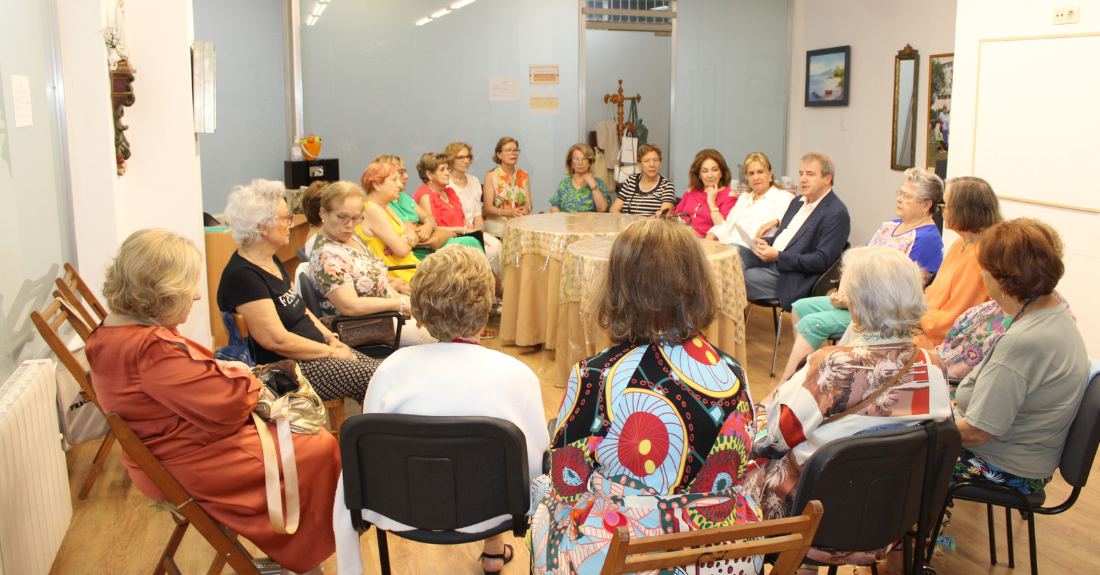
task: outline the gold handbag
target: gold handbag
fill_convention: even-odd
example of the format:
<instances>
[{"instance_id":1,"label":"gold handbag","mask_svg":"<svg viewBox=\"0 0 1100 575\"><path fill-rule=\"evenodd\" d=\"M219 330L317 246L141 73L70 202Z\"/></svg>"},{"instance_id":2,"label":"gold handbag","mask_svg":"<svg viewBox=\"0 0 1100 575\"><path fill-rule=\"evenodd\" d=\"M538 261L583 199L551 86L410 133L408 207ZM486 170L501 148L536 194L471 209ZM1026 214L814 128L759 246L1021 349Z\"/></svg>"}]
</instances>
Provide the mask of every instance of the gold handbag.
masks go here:
<instances>
[{"instance_id":1,"label":"gold handbag","mask_svg":"<svg viewBox=\"0 0 1100 575\"><path fill-rule=\"evenodd\" d=\"M264 457L265 477L269 515L275 532L279 534L293 534L298 528L300 516L300 503L295 454L291 433L317 434L322 431L326 416L324 405L293 359L255 367L252 374L262 383L257 405L252 414L260 439ZM275 423L278 436L286 493L286 519L283 518L279 473L279 459L267 422Z\"/></svg>"}]
</instances>

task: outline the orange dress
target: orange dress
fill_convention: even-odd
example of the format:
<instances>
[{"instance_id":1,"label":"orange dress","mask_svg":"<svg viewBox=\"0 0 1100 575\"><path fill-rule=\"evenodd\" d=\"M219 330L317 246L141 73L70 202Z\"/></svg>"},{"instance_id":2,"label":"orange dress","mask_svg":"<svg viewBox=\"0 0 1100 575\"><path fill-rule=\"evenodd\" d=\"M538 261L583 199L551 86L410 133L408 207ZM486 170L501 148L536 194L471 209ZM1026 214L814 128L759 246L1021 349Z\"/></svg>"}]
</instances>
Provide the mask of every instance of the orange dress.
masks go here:
<instances>
[{"instance_id":1,"label":"orange dress","mask_svg":"<svg viewBox=\"0 0 1100 575\"><path fill-rule=\"evenodd\" d=\"M338 442L326 431L315 435L293 434L300 483L301 521L295 535L276 535L268 517L261 443L250 414L257 402L260 383L247 370L218 364L209 350L169 329L141 325L101 326L92 333L86 347L95 390L104 410L116 412L209 515L249 540L283 566L298 573L310 570L335 552L332 518L335 489L341 466ZM162 501L165 497L126 454L121 457L135 485L146 496ZM274 424L270 426L273 436L277 435Z\"/></svg>"},{"instance_id":2,"label":"orange dress","mask_svg":"<svg viewBox=\"0 0 1100 575\"><path fill-rule=\"evenodd\" d=\"M931 350L944 341L948 332L958 317L971 308L990 300L980 275L981 268L978 262L979 244L975 242L969 246L964 246L964 240L960 237L952 245L946 254L934 280L924 291L929 311L920 319L924 333L916 336L914 340L915 344L924 349Z\"/></svg>"}]
</instances>

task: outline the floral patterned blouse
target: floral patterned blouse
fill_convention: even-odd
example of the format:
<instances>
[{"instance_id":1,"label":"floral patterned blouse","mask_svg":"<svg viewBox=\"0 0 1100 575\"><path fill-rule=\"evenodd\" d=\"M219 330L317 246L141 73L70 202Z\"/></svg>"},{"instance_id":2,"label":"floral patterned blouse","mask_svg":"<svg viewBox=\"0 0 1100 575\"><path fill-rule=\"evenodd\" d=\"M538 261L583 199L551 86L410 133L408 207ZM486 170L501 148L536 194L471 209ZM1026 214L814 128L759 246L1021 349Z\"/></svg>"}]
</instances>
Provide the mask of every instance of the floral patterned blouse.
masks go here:
<instances>
[{"instance_id":1,"label":"floral patterned blouse","mask_svg":"<svg viewBox=\"0 0 1100 575\"><path fill-rule=\"evenodd\" d=\"M359 297L394 297L389 288L386 262L369 250L358 236L353 236L353 240L363 247L363 251L354 249L318 233L310 258L309 275L314 281L325 298L321 303L322 312L326 316L339 313L327 297L334 289L350 285L354 287Z\"/></svg>"},{"instance_id":2,"label":"floral patterned blouse","mask_svg":"<svg viewBox=\"0 0 1100 575\"><path fill-rule=\"evenodd\" d=\"M1006 316L995 300L991 300L969 309L956 320L943 343L935 349L946 366L950 380L959 381L965 378L982 360L995 343L1006 331L1012 320L1012 316ZM1066 307L1075 322L1076 318L1064 297L1056 291L1052 293Z\"/></svg>"},{"instance_id":3,"label":"floral patterned blouse","mask_svg":"<svg viewBox=\"0 0 1100 575\"><path fill-rule=\"evenodd\" d=\"M627 525L633 538L758 521L758 507L742 493L741 483L747 469L754 427L752 402L743 368L735 359L710 345L702 334L675 346L652 344L614 346L574 366L558 416L558 426L551 444L551 471L534 482L535 509L530 533L534 574L599 574L614 530ZM735 561L720 561L699 573L759 573L759 557Z\"/></svg>"},{"instance_id":4,"label":"floral patterned blouse","mask_svg":"<svg viewBox=\"0 0 1100 575\"><path fill-rule=\"evenodd\" d=\"M527 172L517 168L514 176L509 176L500 165L492 171L496 176L496 193L493 198L493 206L500 208L509 208L526 205L527 189L529 178Z\"/></svg>"}]
</instances>

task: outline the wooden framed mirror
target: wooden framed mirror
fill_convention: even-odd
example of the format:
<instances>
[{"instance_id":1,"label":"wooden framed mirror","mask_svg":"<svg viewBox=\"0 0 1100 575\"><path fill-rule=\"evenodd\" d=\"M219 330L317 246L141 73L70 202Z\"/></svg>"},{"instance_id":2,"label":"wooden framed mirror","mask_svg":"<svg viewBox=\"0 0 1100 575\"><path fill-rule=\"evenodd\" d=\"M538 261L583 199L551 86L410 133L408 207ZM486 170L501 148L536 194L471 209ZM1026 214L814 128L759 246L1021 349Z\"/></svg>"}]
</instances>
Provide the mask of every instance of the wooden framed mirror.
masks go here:
<instances>
[{"instance_id":1,"label":"wooden framed mirror","mask_svg":"<svg viewBox=\"0 0 1100 575\"><path fill-rule=\"evenodd\" d=\"M918 106L919 53L908 44L895 56L895 65L892 136L891 149L891 168L895 170L904 170L915 166L916 123Z\"/></svg>"}]
</instances>

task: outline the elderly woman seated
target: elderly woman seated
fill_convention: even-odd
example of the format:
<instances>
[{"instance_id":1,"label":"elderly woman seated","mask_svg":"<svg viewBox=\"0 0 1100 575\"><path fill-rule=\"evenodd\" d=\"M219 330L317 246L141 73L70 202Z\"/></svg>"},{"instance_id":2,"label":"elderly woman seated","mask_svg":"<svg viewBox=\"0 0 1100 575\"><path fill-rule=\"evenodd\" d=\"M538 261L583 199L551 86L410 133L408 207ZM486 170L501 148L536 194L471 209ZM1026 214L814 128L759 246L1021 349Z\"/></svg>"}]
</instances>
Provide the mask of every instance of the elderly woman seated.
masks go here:
<instances>
[{"instance_id":1,"label":"elderly woman seated","mask_svg":"<svg viewBox=\"0 0 1100 575\"><path fill-rule=\"evenodd\" d=\"M762 507L764 520L792 516L792 505L802 467L818 447L832 440L888 425L913 425L926 420L945 421L950 415L950 402L944 367L934 353L917 348L912 339L927 308L922 292L922 275L918 265L894 248L866 247L848 250L843 257L843 272L840 289L847 297L858 338L846 347L827 347L809 356L807 365L758 406L763 427L753 447L753 455L766 461L754 463L746 482L748 491ZM826 563L870 564L884 556L889 548L873 553L848 553L812 548L808 557Z\"/></svg>"},{"instance_id":2,"label":"elderly woman seated","mask_svg":"<svg viewBox=\"0 0 1100 575\"><path fill-rule=\"evenodd\" d=\"M939 212L944 198L944 183L936 174L919 168L910 168L905 172L902 186L896 193L896 214L899 218L885 221L867 245L888 247L899 250L919 265L926 279L930 279L939 271L943 258L943 244L941 235L932 217ZM795 326L796 338L781 383L790 378L805 357L818 348L833 334L843 333L852 321L843 294L838 292L833 295L803 298L793 303L792 322Z\"/></svg>"},{"instance_id":3,"label":"elderly woman seated","mask_svg":"<svg viewBox=\"0 0 1100 575\"><path fill-rule=\"evenodd\" d=\"M87 355L97 396L104 410L116 412L166 468L211 517L251 541L280 564L295 572L321 573L319 564L334 552L335 544L330 528L334 489L340 469L340 452L336 440L325 431L315 434L291 434L297 461L301 513L299 529L294 535L278 535L272 526L266 502L265 471L258 431L249 416L256 406L261 385L244 363L219 361L203 346L180 335L176 327L186 321L198 296L203 264L200 253L189 240L164 230L141 230L131 235L120 247L117 258L108 266L103 292L111 312L87 340ZM121 457L136 487L149 498L164 498L154 484L126 454Z\"/></svg>"},{"instance_id":4,"label":"elderly woman seated","mask_svg":"<svg viewBox=\"0 0 1100 575\"><path fill-rule=\"evenodd\" d=\"M411 313L408 283L400 279L387 277L387 264L369 249L354 230L363 219L364 193L358 185L348 182L337 182L325 188L318 201L306 205L307 217L313 217L323 223L310 256L309 277L325 297L320 304L325 315L340 314L350 316L358 316L390 311L395 311L407 315ZM437 341L424 329L411 319L405 321L401 331L401 345L415 345Z\"/></svg>"},{"instance_id":5,"label":"elderly woman seated","mask_svg":"<svg viewBox=\"0 0 1100 575\"><path fill-rule=\"evenodd\" d=\"M701 332L715 317L719 291L700 243L688 227L665 219L647 219L629 225L616 239L611 250L608 273L592 302L591 314L609 331L614 346L574 366L559 413L552 445L552 471L536 482L536 508L530 533L534 574L599 574L607 553L611 534L618 526L628 526L633 534L651 535L733 525L759 520L756 505L742 493L741 483L746 471L754 428L751 400L743 367L733 358L709 344ZM760 573L762 564L755 559L700 564L698 573Z\"/></svg>"},{"instance_id":6,"label":"elderly woman seated","mask_svg":"<svg viewBox=\"0 0 1100 575\"><path fill-rule=\"evenodd\" d=\"M954 415L963 438L963 450L955 470L955 479L988 481L1028 493L1042 489L1051 480L1060 459L1062 448L1088 382L1089 363L1084 341L1066 306L1052 292L1063 274L1063 245L1057 232L1047 224L1027 217L994 225L981 236L982 248L979 258L982 279L989 294L1013 321L979 365L957 388Z\"/></svg>"},{"instance_id":7,"label":"elderly woman seated","mask_svg":"<svg viewBox=\"0 0 1100 575\"><path fill-rule=\"evenodd\" d=\"M291 277L274 253L289 243L291 218L283 195L285 189L282 183L255 179L250 185L236 187L227 200L226 219L232 230L233 239L242 246L233 253L223 272L217 293L217 303L220 311L239 313L245 318L253 345L254 360L261 365L290 358L297 360L302 372L324 401L346 396L358 400L362 397L379 362L347 347L306 309L305 303L292 287Z\"/></svg>"},{"instance_id":8,"label":"elderly woman seated","mask_svg":"<svg viewBox=\"0 0 1100 575\"><path fill-rule=\"evenodd\" d=\"M364 401L364 413L390 413L440 416L479 416L500 418L514 423L525 435L531 478L538 476L549 440L545 426L545 416L538 378L525 364L507 355L481 346L478 337L488 320L493 301L493 277L486 259L479 249L457 245L445 247L429 256L421 263L411 297L413 313L439 343L402 349L391 355L378 371ZM345 511L336 516L340 551L339 560L342 565L361 561L358 541ZM481 559L485 573L497 573L513 556L512 550L503 541L503 534L486 539ZM373 512L365 512L365 519L380 528L391 531L409 530L406 526ZM470 526L476 532L487 530L503 522L503 518L492 523ZM342 489L336 500L342 502Z\"/></svg>"},{"instance_id":9,"label":"elderly woman seated","mask_svg":"<svg viewBox=\"0 0 1100 575\"><path fill-rule=\"evenodd\" d=\"M595 159L595 151L588 144L579 143L569 147L565 160L565 173L567 177L561 181L550 201L552 213L563 212L606 212L608 208L606 185L602 180L595 177L591 170Z\"/></svg>"}]
</instances>

